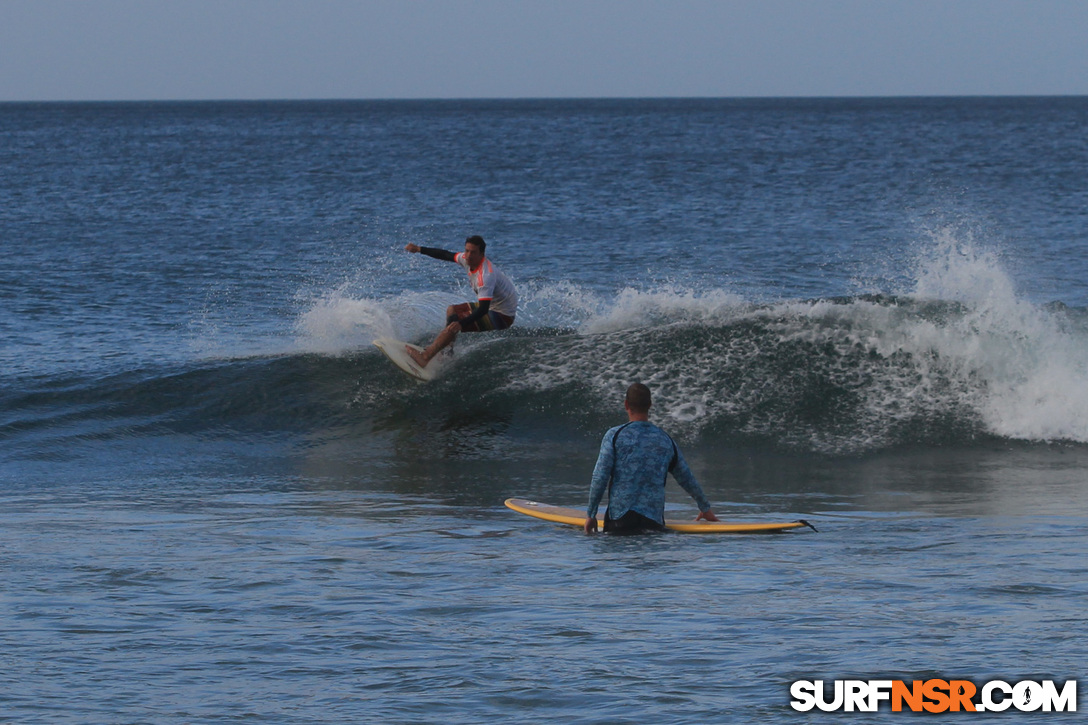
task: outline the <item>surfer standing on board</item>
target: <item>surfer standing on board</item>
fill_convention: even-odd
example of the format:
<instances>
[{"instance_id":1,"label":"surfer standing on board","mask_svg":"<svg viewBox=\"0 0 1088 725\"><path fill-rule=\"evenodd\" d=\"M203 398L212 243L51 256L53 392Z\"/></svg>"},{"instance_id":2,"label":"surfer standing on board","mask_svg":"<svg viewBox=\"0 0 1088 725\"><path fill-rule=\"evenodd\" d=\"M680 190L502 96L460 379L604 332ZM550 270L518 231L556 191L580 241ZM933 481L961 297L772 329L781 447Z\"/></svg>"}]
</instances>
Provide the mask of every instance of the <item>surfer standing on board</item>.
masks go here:
<instances>
[{"instance_id":1,"label":"surfer standing on board","mask_svg":"<svg viewBox=\"0 0 1088 725\"><path fill-rule=\"evenodd\" d=\"M645 384L635 383L627 389L624 404L630 422L609 429L604 436L593 473L584 529L587 534L597 531L596 513L607 487L609 496L604 522L604 531L611 533L634 533L648 531L664 531L665 477L670 471L682 488L690 494L699 506L700 512L695 520L718 521L707 499L675 443L667 433L648 421L652 394Z\"/></svg>"},{"instance_id":2,"label":"surfer standing on board","mask_svg":"<svg viewBox=\"0 0 1088 725\"><path fill-rule=\"evenodd\" d=\"M482 236L474 235L466 239L464 252L458 253L410 244L406 245L405 250L411 253L421 253L434 258L460 264L468 274L473 291L477 294L478 302L453 305L448 306L446 312L447 325L422 353L407 345L405 350L419 366L425 367L436 354L454 342L460 332L475 332L507 329L514 323L517 305L517 293L510 279L485 257L486 244Z\"/></svg>"}]
</instances>

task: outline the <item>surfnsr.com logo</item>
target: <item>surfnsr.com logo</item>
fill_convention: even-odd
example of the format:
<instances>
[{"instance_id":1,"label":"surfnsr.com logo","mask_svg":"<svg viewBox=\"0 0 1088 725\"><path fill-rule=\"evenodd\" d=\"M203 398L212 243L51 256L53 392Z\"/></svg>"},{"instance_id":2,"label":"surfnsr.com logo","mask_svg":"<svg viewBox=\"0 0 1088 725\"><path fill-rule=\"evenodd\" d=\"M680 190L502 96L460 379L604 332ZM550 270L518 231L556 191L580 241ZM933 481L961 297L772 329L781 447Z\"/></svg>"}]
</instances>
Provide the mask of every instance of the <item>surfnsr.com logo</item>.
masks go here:
<instances>
[{"instance_id":1,"label":"surfnsr.com logo","mask_svg":"<svg viewBox=\"0 0 1088 725\"><path fill-rule=\"evenodd\" d=\"M909 683L899 680L835 680L832 693L826 692L823 680L802 680L793 682L790 689L792 709L805 713L817 707L820 711L876 712L885 701L893 712L907 711L936 713L951 712L1002 712L1012 708L1024 712L1076 712L1077 681L1070 679L1060 687L1050 680L1036 681L1025 680L1012 684L998 680L990 681L979 687L969 680L915 680Z\"/></svg>"}]
</instances>

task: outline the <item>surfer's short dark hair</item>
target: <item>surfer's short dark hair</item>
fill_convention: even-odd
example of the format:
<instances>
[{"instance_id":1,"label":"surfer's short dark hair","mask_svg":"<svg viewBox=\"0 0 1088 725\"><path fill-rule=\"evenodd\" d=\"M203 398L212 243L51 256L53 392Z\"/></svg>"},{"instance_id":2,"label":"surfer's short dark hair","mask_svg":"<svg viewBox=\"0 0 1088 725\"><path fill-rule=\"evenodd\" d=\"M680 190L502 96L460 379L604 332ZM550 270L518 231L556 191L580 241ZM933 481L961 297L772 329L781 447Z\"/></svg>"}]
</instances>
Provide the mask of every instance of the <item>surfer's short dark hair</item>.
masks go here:
<instances>
[{"instance_id":1,"label":"surfer's short dark hair","mask_svg":"<svg viewBox=\"0 0 1088 725\"><path fill-rule=\"evenodd\" d=\"M478 235L471 235L466 240L466 244L471 244L475 246L479 249L481 253L485 253L486 249L486 243L482 237Z\"/></svg>"},{"instance_id":2,"label":"surfer's short dark hair","mask_svg":"<svg viewBox=\"0 0 1088 725\"><path fill-rule=\"evenodd\" d=\"M625 403L633 410L644 413L649 411L652 403L650 389L645 385L641 383L633 383L627 390L625 398Z\"/></svg>"}]
</instances>

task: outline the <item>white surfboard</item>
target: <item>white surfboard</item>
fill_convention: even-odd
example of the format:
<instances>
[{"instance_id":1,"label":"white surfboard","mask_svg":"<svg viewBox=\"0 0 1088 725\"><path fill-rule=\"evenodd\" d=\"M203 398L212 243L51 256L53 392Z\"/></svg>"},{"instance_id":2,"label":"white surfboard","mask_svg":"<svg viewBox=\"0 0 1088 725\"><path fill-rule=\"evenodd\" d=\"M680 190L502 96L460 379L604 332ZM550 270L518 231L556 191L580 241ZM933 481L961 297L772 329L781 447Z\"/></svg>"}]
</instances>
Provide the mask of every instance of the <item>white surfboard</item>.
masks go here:
<instances>
[{"instance_id":1,"label":"white surfboard","mask_svg":"<svg viewBox=\"0 0 1088 725\"><path fill-rule=\"evenodd\" d=\"M443 351L430 361L426 367L419 366L406 352L405 346L409 346L418 351L422 352L423 348L406 342L387 337L374 339L373 343L391 361L404 372L421 382L429 382L436 378L448 364L450 356Z\"/></svg>"}]
</instances>

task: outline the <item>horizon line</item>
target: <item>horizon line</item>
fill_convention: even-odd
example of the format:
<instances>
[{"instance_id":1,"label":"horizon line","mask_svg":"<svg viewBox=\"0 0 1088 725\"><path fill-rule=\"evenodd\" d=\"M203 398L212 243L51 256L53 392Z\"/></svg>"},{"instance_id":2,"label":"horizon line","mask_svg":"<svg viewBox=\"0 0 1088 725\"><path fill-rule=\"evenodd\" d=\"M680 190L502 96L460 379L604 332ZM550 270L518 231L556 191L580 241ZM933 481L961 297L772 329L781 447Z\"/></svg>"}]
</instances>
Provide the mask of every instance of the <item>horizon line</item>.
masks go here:
<instances>
[{"instance_id":1,"label":"horizon line","mask_svg":"<svg viewBox=\"0 0 1088 725\"><path fill-rule=\"evenodd\" d=\"M120 98L72 99L0 99L0 105L28 104L129 103L314 103L391 102L494 102L511 101L534 102L557 101L701 101L721 100L740 101L798 100L916 100L939 99L1065 99L1088 98L1088 94L1080 93L1010 94L967 94L942 93L936 94L842 95L800 95L710 96L696 95L674 96L475 96L335 97L298 97L228 98L224 97L194 98Z\"/></svg>"}]
</instances>

